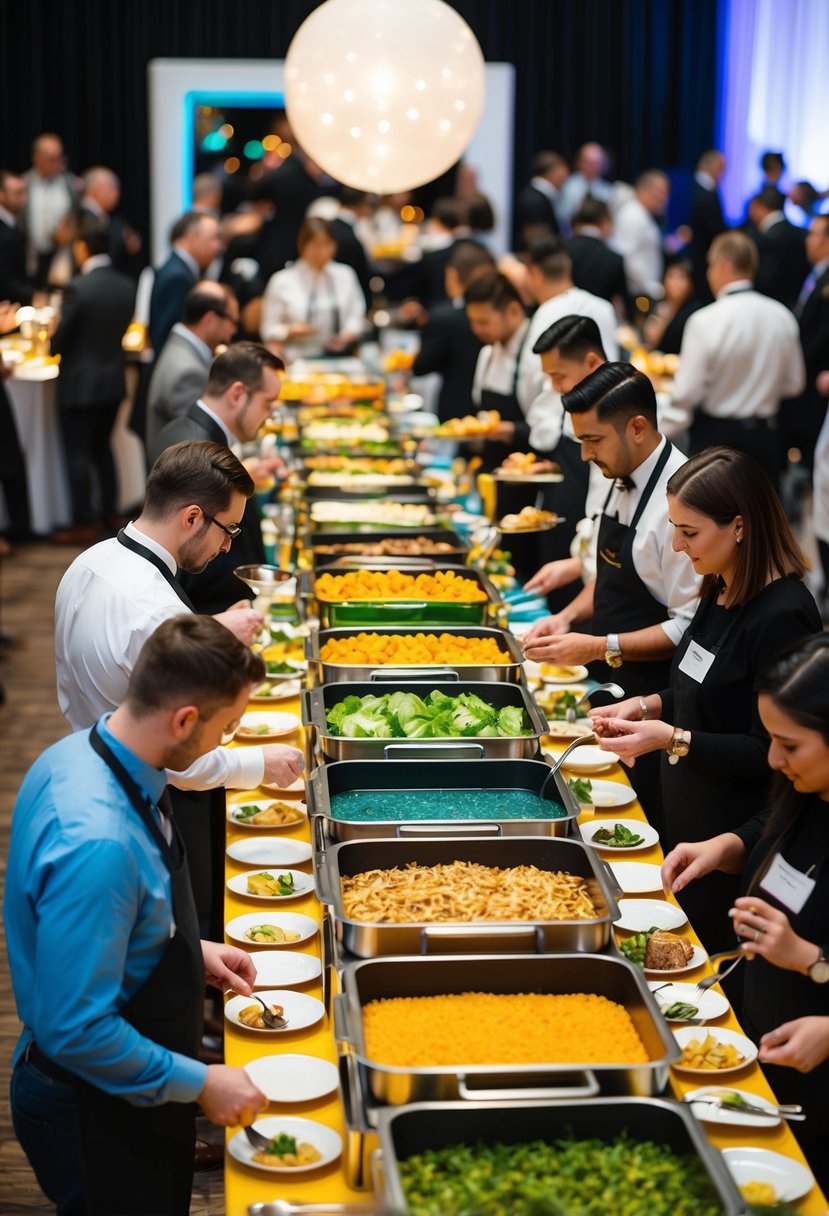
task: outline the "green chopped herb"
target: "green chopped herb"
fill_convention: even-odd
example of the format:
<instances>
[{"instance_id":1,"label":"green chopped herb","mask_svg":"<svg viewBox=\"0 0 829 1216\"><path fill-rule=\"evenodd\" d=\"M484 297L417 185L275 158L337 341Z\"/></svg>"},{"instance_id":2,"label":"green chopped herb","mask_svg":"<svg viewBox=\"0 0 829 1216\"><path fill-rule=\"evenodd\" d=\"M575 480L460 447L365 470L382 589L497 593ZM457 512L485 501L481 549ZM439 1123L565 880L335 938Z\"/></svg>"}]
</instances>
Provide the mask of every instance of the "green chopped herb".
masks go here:
<instances>
[{"instance_id":1,"label":"green chopped herb","mask_svg":"<svg viewBox=\"0 0 829 1216\"><path fill-rule=\"evenodd\" d=\"M592 800L592 781L587 778L569 778L568 785L570 789L579 803L587 804L591 804Z\"/></svg>"},{"instance_id":2,"label":"green chopped herb","mask_svg":"<svg viewBox=\"0 0 829 1216\"><path fill-rule=\"evenodd\" d=\"M598 829L592 836L592 842L610 847L618 848L635 847L644 843L644 837L631 831L621 823L615 823L612 829L605 826Z\"/></svg>"},{"instance_id":3,"label":"green chopped herb","mask_svg":"<svg viewBox=\"0 0 829 1216\"><path fill-rule=\"evenodd\" d=\"M270 1143L265 1151L266 1153L279 1156L297 1153L297 1143L296 1138L284 1133L279 1133Z\"/></svg>"}]
</instances>

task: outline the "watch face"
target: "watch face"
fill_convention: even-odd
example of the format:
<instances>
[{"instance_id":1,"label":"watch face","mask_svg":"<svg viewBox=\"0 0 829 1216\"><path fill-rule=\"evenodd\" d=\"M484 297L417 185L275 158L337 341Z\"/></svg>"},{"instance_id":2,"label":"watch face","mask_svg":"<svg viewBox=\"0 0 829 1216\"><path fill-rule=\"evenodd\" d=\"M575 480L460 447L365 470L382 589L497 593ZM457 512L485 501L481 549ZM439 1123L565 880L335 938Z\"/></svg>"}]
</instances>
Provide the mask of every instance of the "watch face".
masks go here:
<instances>
[{"instance_id":1,"label":"watch face","mask_svg":"<svg viewBox=\"0 0 829 1216\"><path fill-rule=\"evenodd\" d=\"M819 984L823 984L829 982L829 961L821 959L812 965L809 970L810 979Z\"/></svg>"},{"instance_id":2,"label":"watch face","mask_svg":"<svg viewBox=\"0 0 829 1216\"><path fill-rule=\"evenodd\" d=\"M612 652L606 652L605 659L606 664L612 668L619 668L622 664L622 659L620 654Z\"/></svg>"}]
</instances>

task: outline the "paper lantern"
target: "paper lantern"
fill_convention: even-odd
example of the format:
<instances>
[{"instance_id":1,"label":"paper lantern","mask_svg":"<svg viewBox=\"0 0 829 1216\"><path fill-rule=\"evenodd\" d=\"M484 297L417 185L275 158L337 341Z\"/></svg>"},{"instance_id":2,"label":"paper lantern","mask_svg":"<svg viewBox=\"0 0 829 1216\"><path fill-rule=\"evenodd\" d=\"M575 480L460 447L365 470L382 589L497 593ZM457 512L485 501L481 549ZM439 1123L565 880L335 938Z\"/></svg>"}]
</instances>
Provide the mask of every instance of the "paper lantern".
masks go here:
<instances>
[{"instance_id":1,"label":"paper lantern","mask_svg":"<svg viewBox=\"0 0 829 1216\"><path fill-rule=\"evenodd\" d=\"M357 189L384 194L410 189L438 177L462 157L477 126L483 108L485 71L481 48L466 22L442 0L327 0L302 23L288 50L285 67L286 112L297 141L311 158L336 180Z\"/></svg>"}]
</instances>

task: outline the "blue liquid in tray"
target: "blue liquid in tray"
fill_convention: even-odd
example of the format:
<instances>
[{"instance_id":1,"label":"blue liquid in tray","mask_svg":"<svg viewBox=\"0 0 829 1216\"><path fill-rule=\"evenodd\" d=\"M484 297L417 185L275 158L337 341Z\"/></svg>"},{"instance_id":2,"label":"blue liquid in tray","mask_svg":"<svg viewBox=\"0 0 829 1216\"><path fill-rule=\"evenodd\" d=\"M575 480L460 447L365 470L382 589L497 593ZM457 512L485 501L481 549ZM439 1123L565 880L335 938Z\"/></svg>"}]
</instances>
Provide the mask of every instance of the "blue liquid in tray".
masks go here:
<instances>
[{"instance_id":1,"label":"blue liquid in tray","mask_svg":"<svg viewBox=\"0 0 829 1216\"><path fill-rule=\"evenodd\" d=\"M551 820L566 817L561 804L541 798L529 791L519 789L487 790L464 789L453 790L405 789L352 791L334 795L331 800L331 815L333 819L353 823L405 822L412 821L511 820Z\"/></svg>"}]
</instances>

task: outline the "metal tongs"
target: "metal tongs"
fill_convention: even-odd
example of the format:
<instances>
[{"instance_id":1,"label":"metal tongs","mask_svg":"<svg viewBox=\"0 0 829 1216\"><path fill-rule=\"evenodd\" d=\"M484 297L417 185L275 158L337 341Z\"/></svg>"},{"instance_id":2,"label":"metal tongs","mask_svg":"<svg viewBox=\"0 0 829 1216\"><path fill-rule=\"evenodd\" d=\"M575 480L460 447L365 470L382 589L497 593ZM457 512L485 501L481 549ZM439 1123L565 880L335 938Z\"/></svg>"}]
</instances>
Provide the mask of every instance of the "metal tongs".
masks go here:
<instances>
[{"instance_id":1,"label":"metal tongs","mask_svg":"<svg viewBox=\"0 0 829 1216\"><path fill-rule=\"evenodd\" d=\"M701 1096L687 1095L683 1096L683 1102L691 1105L696 1104L711 1105L723 1110L766 1117L772 1117L776 1116L788 1122L804 1122L806 1118L801 1106L784 1104L776 1106L772 1103L770 1109L741 1100L739 1104L726 1102L723 1096L713 1094L709 1096Z\"/></svg>"}]
</instances>

